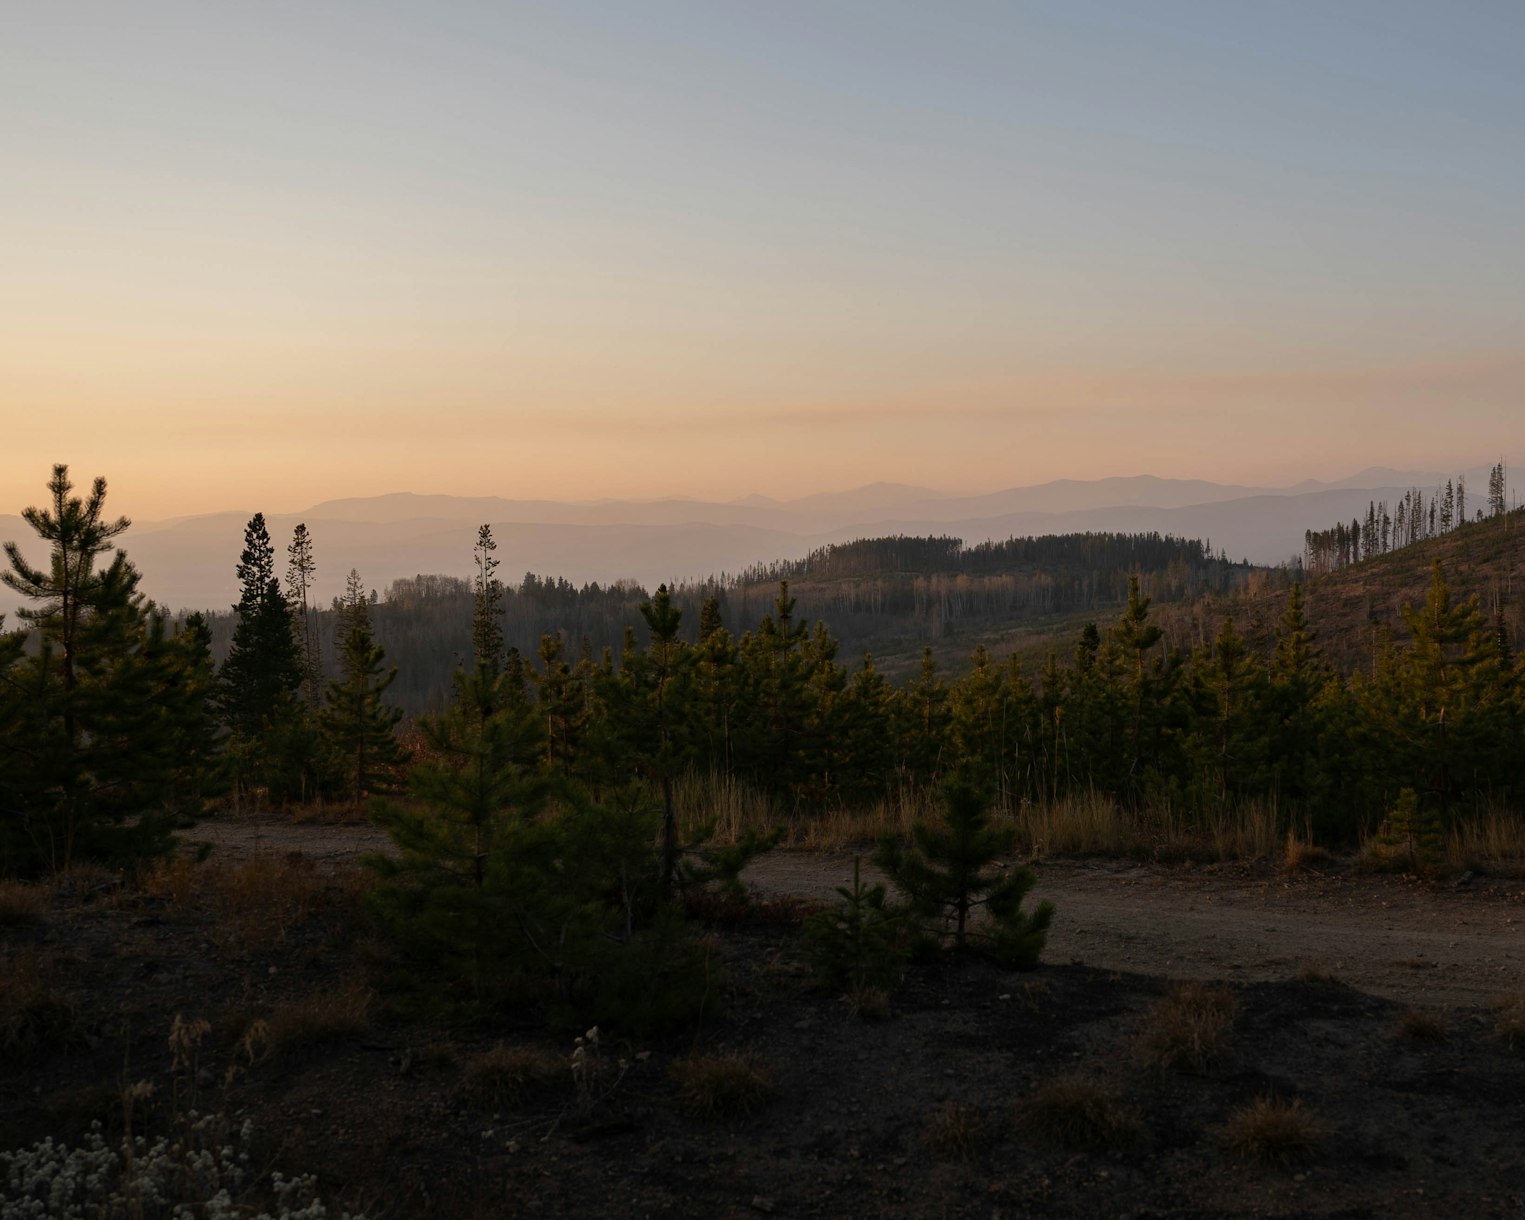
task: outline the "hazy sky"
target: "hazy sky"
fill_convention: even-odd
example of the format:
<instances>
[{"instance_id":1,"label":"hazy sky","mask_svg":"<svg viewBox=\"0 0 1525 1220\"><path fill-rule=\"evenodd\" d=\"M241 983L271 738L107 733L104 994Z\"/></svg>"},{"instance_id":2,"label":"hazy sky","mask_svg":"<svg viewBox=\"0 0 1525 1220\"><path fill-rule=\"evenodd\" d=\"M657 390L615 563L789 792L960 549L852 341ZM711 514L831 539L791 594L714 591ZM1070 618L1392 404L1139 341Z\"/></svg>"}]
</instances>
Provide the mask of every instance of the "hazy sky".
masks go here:
<instances>
[{"instance_id":1,"label":"hazy sky","mask_svg":"<svg viewBox=\"0 0 1525 1220\"><path fill-rule=\"evenodd\" d=\"M556 497L794 494L889 478L956 490L1140 472L1258 482L1341 475L1371 464L1452 468L1525 455L1525 5L1433 2L803 3L655 2L71 3L8 5L0 45L0 512L39 500L52 461L112 480L114 508L144 517L228 508L291 511L332 496L406 490Z\"/></svg>"}]
</instances>

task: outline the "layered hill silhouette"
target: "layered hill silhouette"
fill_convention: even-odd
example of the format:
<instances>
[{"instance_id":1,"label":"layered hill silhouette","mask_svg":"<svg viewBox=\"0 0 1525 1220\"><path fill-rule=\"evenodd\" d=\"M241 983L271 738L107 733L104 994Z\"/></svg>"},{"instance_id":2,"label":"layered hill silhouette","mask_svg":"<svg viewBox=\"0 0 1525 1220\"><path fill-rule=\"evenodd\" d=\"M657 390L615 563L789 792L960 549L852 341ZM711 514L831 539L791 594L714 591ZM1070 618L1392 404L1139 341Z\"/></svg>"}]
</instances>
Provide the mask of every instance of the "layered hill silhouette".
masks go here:
<instances>
[{"instance_id":1,"label":"layered hill silhouette","mask_svg":"<svg viewBox=\"0 0 1525 1220\"><path fill-rule=\"evenodd\" d=\"M561 576L575 583L631 581L645 586L735 573L757 563L795 559L825 544L893 534L958 536L969 544L1012 537L1092 531L1151 532L1208 540L1214 552L1263 564L1279 564L1302 552L1304 532L1363 515L1371 500L1395 499L1411 486L1431 491L1449 475L1374 468L1332 483L1307 481L1289 487L1267 488L1150 476L1056 481L967 497L889 482L783 501L757 495L725 503L680 498L570 502L405 493L324 501L297 513L265 513L272 537L282 547L297 522L305 522L315 542L320 602L337 595L350 568L358 569L367 587L383 590L395 579L430 572L466 575L478 525L492 523L503 577L514 581L526 571ZM252 505L246 510L136 523L123 540L150 597L171 608L227 608L238 596L235 568L247 517L267 506ZM35 549L30 530L18 516L0 514L0 540L16 540L28 554ZM1464 472L1473 486L1485 486L1486 470Z\"/></svg>"}]
</instances>

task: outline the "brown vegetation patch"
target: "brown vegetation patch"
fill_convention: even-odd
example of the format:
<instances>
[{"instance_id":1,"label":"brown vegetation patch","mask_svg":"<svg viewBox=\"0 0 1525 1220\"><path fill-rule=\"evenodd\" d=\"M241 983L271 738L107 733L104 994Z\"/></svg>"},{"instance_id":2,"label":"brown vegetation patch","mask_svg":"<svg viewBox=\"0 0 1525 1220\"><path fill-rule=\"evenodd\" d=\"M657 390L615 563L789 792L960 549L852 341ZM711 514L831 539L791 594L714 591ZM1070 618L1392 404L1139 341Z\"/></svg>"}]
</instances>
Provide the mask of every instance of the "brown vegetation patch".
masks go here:
<instances>
[{"instance_id":1,"label":"brown vegetation patch","mask_svg":"<svg viewBox=\"0 0 1525 1220\"><path fill-rule=\"evenodd\" d=\"M1449 1029L1446 1017L1442 1013L1416 1008L1408 1008L1400 1016L1397 1028L1398 1036L1417 1041L1444 1042L1449 1039Z\"/></svg>"},{"instance_id":2,"label":"brown vegetation patch","mask_svg":"<svg viewBox=\"0 0 1525 1220\"><path fill-rule=\"evenodd\" d=\"M15 926L38 922L46 908L46 898L42 887L17 881L0 880L0 927Z\"/></svg>"},{"instance_id":3,"label":"brown vegetation patch","mask_svg":"<svg viewBox=\"0 0 1525 1220\"><path fill-rule=\"evenodd\" d=\"M1143 1125L1138 1115L1124 1104L1113 1090L1084 1074L1076 1072L1050 1078L1039 1085L1017 1105L1016 1128L1028 1136L1070 1151L1082 1151L1132 1147L1143 1137Z\"/></svg>"},{"instance_id":4,"label":"brown vegetation patch","mask_svg":"<svg viewBox=\"0 0 1525 1220\"><path fill-rule=\"evenodd\" d=\"M28 1059L69 1047L82 1037L77 994L57 981L64 972L64 964L57 954L30 948L13 952L0 961L0 1050L5 1060Z\"/></svg>"},{"instance_id":5,"label":"brown vegetation patch","mask_svg":"<svg viewBox=\"0 0 1525 1220\"><path fill-rule=\"evenodd\" d=\"M1223 1140L1228 1149L1244 1159L1262 1163L1286 1164L1306 1159L1315 1151L1323 1134L1323 1125L1317 1117L1304 1107L1300 1099L1285 1101L1269 1096L1263 1096L1234 1111L1223 1129Z\"/></svg>"},{"instance_id":6,"label":"brown vegetation patch","mask_svg":"<svg viewBox=\"0 0 1525 1220\"><path fill-rule=\"evenodd\" d=\"M264 1026L263 1037L251 1043L252 1057L287 1055L326 1044L360 1036L368 1027L374 1000L373 993L360 985L352 983L336 989L323 989L306 996L279 1004L259 1024Z\"/></svg>"},{"instance_id":7,"label":"brown vegetation patch","mask_svg":"<svg viewBox=\"0 0 1525 1220\"><path fill-rule=\"evenodd\" d=\"M1165 997L1150 1013L1138 1043L1143 1065L1152 1070L1177 1070L1202 1074L1226 1052L1236 1007L1235 996L1227 987L1190 981L1173 984Z\"/></svg>"},{"instance_id":8,"label":"brown vegetation patch","mask_svg":"<svg viewBox=\"0 0 1525 1220\"><path fill-rule=\"evenodd\" d=\"M753 1055L735 1052L691 1056L674 1062L669 1072L678 1088L679 1101L689 1112L706 1117L725 1118L743 1116L757 1110L772 1096L773 1088L768 1070Z\"/></svg>"},{"instance_id":9,"label":"brown vegetation patch","mask_svg":"<svg viewBox=\"0 0 1525 1220\"><path fill-rule=\"evenodd\" d=\"M957 1101L948 1101L932 1109L923 1123L922 1140L935 1156L948 1160L969 1161L974 1159L983 1135L983 1122L981 1114L975 1106Z\"/></svg>"},{"instance_id":10,"label":"brown vegetation patch","mask_svg":"<svg viewBox=\"0 0 1525 1220\"><path fill-rule=\"evenodd\" d=\"M531 1093L562 1084L570 1084L572 1078L566 1058L543 1047L529 1046L510 1047L500 1042L493 1047L472 1057L464 1066L459 1092L466 1102L479 1110L495 1111L518 1103Z\"/></svg>"}]
</instances>

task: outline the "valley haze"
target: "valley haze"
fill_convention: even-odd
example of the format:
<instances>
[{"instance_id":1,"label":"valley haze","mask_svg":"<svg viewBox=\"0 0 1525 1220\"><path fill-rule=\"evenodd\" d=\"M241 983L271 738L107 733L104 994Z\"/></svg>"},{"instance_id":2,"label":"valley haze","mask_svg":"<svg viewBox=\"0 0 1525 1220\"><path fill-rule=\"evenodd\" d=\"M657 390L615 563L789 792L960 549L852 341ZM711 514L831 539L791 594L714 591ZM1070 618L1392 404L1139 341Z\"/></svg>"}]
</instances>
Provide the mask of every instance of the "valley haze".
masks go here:
<instances>
[{"instance_id":1,"label":"valley haze","mask_svg":"<svg viewBox=\"0 0 1525 1220\"><path fill-rule=\"evenodd\" d=\"M823 545L885 535L953 535L969 545L1011 537L1084 532L1151 532L1207 540L1230 557L1274 566L1302 552L1304 532L1363 516L1371 500L1395 500L1412 486L1429 492L1462 474L1480 505L1487 467L1458 472L1402 471L1378 467L1330 483L1313 480L1272 488L1148 476L1056 481L975 495L959 495L906 484L880 483L786 500L755 494L728 503L694 499L563 501L407 493L327 500L299 512L265 512L272 539L282 553L296 523L305 523L314 541L319 605L340 594L349 569L358 570L366 588L383 592L393 580L428 572L468 576L478 526L492 524L502 579L515 585L526 571L580 583L634 581L651 591L657 584L737 573L752 564L797 559ZM169 609L226 609L238 599L235 569L251 509L156 520L137 520L120 542L143 575L141 589ZM33 533L18 515L0 513L0 538L41 560ZM84 489L96 472L71 467L77 489ZM41 479L14 508L42 500ZM131 512L131 507L108 495L108 509ZM0 609L11 615L17 604L12 597Z\"/></svg>"}]
</instances>

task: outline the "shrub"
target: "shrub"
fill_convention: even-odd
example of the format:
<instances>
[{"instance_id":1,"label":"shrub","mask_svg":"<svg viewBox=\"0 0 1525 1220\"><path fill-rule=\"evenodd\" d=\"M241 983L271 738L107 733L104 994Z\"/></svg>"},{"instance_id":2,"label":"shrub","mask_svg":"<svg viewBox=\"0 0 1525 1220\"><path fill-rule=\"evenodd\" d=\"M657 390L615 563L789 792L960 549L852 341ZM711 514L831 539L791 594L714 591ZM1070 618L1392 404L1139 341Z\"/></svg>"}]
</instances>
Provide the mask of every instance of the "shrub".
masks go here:
<instances>
[{"instance_id":1,"label":"shrub","mask_svg":"<svg viewBox=\"0 0 1525 1220\"><path fill-rule=\"evenodd\" d=\"M696 1055L675 1062L671 1068L671 1075L678 1088L679 1100L685 1109L700 1116L719 1118L743 1116L757 1109L771 1097L773 1092L770 1077L765 1067L749 1054L731 1053Z\"/></svg>"},{"instance_id":2,"label":"shrub","mask_svg":"<svg viewBox=\"0 0 1525 1220\"><path fill-rule=\"evenodd\" d=\"M1071 1151L1097 1150L1132 1146L1142 1137L1142 1121L1108 1088L1087 1076L1075 1073L1052 1078L1042 1083L1018 1105L1016 1118L1018 1129L1041 1140Z\"/></svg>"},{"instance_id":3,"label":"shrub","mask_svg":"<svg viewBox=\"0 0 1525 1220\"><path fill-rule=\"evenodd\" d=\"M1139 1047L1145 1066L1155 1070L1177 1069L1199 1074L1205 1072L1226 1051L1236 1006L1233 993L1224 987L1195 982L1182 982L1173 985L1165 997L1152 1011L1139 1039Z\"/></svg>"},{"instance_id":4,"label":"shrub","mask_svg":"<svg viewBox=\"0 0 1525 1220\"><path fill-rule=\"evenodd\" d=\"M1263 1095L1232 1113L1224 1129L1223 1138L1228 1149L1246 1159L1264 1163L1288 1163L1306 1158L1315 1150L1322 1134L1322 1123L1296 1099L1289 1102Z\"/></svg>"}]
</instances>

